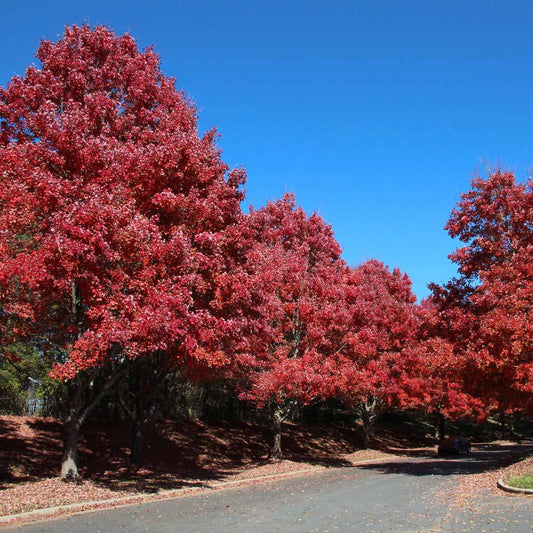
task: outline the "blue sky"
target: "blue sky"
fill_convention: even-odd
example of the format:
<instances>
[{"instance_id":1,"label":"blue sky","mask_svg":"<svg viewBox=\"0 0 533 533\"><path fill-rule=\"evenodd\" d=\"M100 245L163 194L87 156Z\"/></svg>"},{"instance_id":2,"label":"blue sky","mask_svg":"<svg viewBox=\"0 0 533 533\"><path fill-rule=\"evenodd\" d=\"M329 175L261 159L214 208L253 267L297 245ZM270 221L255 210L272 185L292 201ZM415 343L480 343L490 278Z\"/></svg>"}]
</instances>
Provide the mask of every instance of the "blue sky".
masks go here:
<instances>
[{"instance_id":1,"label":"blue sky","mask_svg":"<svg viewBox=\"0 0 533 533\"><path fill-rule=\"evenodd\" d=\"M56 40L65 25L83 23L108 25L118 33L130 32L142 47L153 44L160 55L164 73L177 77L177 82L199 106L202 131L216 125L222 136L220 142L227 163L246 167L248 203L258 206L289 191L308 212L318 211L333 227L348 262L355 264L374 257L410 273L417 296L427 296L427 282L445 282L456 270L446 257L455 246L442 229L461 192L466 191L473 176L496 164L513 169L523 178L533 167L533 1L337 1L163 1L150 3L134 1L32 1L0 0L3 23L0 38L0 84L4 86L14 74L21 74L31 61L40 38Z\"/></svg>"}]
</instances>

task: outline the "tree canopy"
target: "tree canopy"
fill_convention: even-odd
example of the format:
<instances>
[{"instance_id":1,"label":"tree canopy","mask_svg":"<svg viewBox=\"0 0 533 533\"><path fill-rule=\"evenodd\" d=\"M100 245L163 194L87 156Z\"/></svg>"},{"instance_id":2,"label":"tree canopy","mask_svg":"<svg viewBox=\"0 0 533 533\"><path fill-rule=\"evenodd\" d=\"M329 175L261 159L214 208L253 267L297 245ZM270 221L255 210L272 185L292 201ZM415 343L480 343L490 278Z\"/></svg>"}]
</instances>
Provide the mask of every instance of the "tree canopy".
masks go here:
<instances>
[{"instance_id":1,"label":"tree canopy","mask_svg":"<svg viewBox=\"0 0 533 533\"><path fill-rule=\"evenodd\" d=\"M281 456L281 423L304 405L333 399L362 417L368 443L374 418L385 408L422 408L443 417L485 416L493 410L533 412L533 180L517 181L513 173L499 170L474 180L451 214L445 229L463 243L450 257L458 266L458 276L442 286L432 285L432 297L418 305L408 275L373 258L356 267L346 264L332 228L316 212L308 216L291 194L245 213L241 209L245 170L231 169L223 162L216 129L199 134L197 108L160 69L159 58L152 48L141 51L131 35L116 36L108 27L70 26L57 42L42 41L37 52L38 63L0 90L0 387L9 389L9 403L18 405L22 380L46 375L65 384L58 397L64 399L65 441L62 475L77 477L77 445L80 426L112 388L139 432L153 410L153 393L172 372L182 380L219 379L241 399L269 412L275 432L272 456Z\"/></svg>"}]
</instances>

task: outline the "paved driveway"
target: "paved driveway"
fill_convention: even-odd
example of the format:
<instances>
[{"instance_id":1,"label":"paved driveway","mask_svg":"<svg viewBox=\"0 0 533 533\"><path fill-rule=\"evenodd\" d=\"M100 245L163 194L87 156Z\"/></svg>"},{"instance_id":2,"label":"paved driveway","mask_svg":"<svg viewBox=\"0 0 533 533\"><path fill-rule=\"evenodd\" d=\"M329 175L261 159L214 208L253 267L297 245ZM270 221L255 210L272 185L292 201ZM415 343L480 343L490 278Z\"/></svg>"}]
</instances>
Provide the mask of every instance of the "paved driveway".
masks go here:
<instances>
[{"instance_id":1,"label":"paved driveway","mask_svg":"<svg viewBox=\"0 0 533 533\"><path fill-rule=\"evenodd\" d=\"M487 493L466 500L455 497L459 476L493 469L509 461L526 447L509 446L475 451L471 456L448 459L433 457L416 457L360 467L334 468L315 474L187 497L90 513L11 529L20 532L154 532L284 532L344 532L421 531L533 532L533 498Z\"/></svg>"}]
</instances>

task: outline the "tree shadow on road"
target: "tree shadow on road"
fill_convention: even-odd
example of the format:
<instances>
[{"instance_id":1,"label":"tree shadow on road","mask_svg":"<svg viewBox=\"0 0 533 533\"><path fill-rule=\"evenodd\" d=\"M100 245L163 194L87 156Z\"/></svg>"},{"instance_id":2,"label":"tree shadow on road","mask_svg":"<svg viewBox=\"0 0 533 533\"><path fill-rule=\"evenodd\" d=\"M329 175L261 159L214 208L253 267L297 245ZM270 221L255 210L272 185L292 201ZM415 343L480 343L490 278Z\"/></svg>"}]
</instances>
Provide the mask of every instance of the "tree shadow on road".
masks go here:
<instances>
[{"instance_id":1,"label":"tree shadow on road","mask_svg":"<svg viewBox=\"0 0 533 533\"><path fill-rule=\"evenodd\" d=\"M440 476L476 474L493 471L511 464L533 449L530 445L506 444L491 444L475 449L471 454L450 456L424 455L416 455L374 464L360 465L361 469L382 473L405 474L413 476Z\"/></svg>"}]
</instances>

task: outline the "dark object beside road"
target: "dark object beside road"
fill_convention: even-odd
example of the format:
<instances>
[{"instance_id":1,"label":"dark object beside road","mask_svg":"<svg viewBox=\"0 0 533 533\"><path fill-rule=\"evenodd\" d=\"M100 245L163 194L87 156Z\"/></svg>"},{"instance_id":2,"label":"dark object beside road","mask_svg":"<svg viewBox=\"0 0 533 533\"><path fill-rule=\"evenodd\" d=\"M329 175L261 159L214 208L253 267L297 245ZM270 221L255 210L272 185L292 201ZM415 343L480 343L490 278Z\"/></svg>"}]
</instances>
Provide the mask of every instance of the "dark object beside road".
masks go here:
<instances>
[{"instance_id":1,"label":"dark object beside road","mask_svg":"<svg viewBox=\"0 0 533 533\"><path fill-rule=\"evenodd\" d=\"M450 437L442 440L438 447L438 455L457 454L463 454L471 452L471 444L469 440L463 437Z\"/></svg>"}]
</instances>

